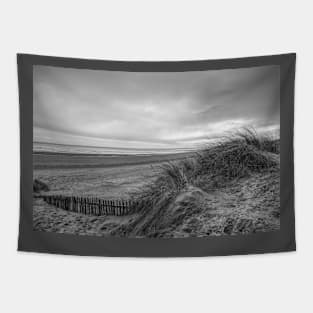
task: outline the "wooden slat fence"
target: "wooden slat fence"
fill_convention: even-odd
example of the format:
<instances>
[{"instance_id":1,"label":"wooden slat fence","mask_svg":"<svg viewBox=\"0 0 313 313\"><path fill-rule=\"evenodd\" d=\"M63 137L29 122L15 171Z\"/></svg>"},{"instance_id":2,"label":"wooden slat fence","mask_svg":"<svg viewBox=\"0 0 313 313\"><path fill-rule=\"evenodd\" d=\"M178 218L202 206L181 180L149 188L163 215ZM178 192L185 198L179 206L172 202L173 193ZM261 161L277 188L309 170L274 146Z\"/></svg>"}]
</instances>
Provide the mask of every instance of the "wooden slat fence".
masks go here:
<instances>
[{"instance_id":1,"label":"wooden slat fence","mask_svg":"<svg viewBox=\"0 0 313 313\"><path fill-rule=\"evenodd\" d=\"M44 195L40 197L46 202L57 207L69 211L89 215L93 215L97 216L108 215L121 216L130 214L135 212L136 203L129 200L105 200L97 198L71 197L66 196L50 195Z\"/></svg>"}]
</instances>

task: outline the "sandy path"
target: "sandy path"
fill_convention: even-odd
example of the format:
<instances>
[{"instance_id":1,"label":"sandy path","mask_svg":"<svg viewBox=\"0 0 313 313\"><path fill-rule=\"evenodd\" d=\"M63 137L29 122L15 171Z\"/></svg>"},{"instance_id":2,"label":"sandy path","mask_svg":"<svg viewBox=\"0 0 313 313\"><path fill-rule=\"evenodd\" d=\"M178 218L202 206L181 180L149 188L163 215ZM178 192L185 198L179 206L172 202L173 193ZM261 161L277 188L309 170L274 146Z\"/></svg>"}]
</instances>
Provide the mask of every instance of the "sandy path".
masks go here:
<instances>
[{"instance_id":1,"label":"sandy path","mask_svg":"<svg viewBox=\"0 0 313 313\"><path fill-rule=\"evenodd\" d=\"M187 198L189 203L193 201L202 210L197 210L197 212L184 220L184 222L176 228L173 235L177 237L219 235L229 235L279 230L280 226L280 179L279 172L270 172L255 175L251 177L243 179L230 186L212 192L206 193L200 189L192 187L180 198L176 199L176 206L180 208Z\"/></svg>"}]
</instances>

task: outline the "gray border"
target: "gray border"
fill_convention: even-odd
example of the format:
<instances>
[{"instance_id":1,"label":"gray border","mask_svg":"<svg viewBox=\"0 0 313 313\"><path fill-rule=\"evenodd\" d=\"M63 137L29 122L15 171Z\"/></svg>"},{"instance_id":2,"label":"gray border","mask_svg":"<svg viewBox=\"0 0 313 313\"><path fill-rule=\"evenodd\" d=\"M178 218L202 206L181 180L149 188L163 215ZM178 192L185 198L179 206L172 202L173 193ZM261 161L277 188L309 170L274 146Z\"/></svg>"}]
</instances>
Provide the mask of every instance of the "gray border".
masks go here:
<instances>
[{"instance_id":1,"label":"gray border","mask_svg":"<svg viewBox=\"0 0 313 313\"><path fill-rule=\"evenodd\" d=\"M279 55L217 60L167 62L140 62L92 60L44 56L25 54L17 54L20 109L20 160L21 164L20 195L20 217L18 249L20 251L96 256L153 257L191 257L263 253L294 251L296 247L295 240L294 193L293 142L294 102L294 86L296 53ZM198 238L156 239L138 239L109 237L83 236L33 231L32 220L32 174L33 102L33 65L45 65L85 69L144 72L176 72L248 67L268 65L280 65L281 89L280 125L281 135L281 226L279 231L246 235Z\"/></svg>"}]
</instances>

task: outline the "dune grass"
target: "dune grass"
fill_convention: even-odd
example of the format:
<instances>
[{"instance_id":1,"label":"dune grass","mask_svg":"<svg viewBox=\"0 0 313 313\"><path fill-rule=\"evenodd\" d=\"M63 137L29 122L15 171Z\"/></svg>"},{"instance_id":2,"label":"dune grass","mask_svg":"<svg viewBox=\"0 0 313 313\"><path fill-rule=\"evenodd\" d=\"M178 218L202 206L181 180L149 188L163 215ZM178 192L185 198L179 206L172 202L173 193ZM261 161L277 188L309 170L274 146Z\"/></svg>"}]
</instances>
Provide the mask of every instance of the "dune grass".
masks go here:
<instances>
[{"instance_id":1,"label":"dune grass","mask_svg":"<svg viewBox=\"0 0 313 313\"><path fill-rule=\"evenodd\" d=\"M158 221L169 212L166 211L175 198L190 186L194 186L208 192L223 187L237 179L265 171L279 168L279 163L274 155L279 153L279 140L270 137L266 135L259 135L253 128L246 128L221 139L218 143L210 145L195 153L195 157L187 159L174 163L169 163L162 165L160 176L155 181L133 195L140 205L136 208L140 213L138 219L123 228L122 233L126 234L135 230L135 235L146 235L148 230L151 232L151 222L154 226L156 232Z\"/></svg>"},{"instance_id":2,"label":"dune grass","mask_svg":"<svg viewBox=\"0 0 313 313\"><path fill-rule=\"evenodd\" d=\"M144 203L149 205L155 203L165 196L170 197L175 196L190 184L200 187L202 179L210 181L212 186L222 185L234 179L240 178L255 172L259 172L277 166L277 161L266 152L278 154L279 148L279 142L271 137L258 135L254 129L250 128L246 128L224 138L213 145L209 145L202 150L197 152L194 158L190 158L174 163L169 162L161 166L160 176L151 184L147 185L145 189L134 193L133 197L140 200Z\"/></svg>"}]
</instances>

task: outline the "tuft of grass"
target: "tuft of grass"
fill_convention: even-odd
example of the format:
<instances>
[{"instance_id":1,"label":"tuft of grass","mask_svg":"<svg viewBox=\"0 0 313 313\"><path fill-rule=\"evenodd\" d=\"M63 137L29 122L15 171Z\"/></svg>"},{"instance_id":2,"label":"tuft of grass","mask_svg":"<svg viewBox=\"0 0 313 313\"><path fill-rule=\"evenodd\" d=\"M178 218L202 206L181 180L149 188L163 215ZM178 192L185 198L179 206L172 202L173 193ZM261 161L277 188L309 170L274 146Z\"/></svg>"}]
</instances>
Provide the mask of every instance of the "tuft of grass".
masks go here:
<instances>
[{"instance_id":1,"label":"tuft of grass","mask_svg":"<svg viewBox=\"0 0 313 313\"><path fill-rule=\"evenodd\" d=\"M47 184L43 182L38 179L35 179L33 182L33 191L34 193L38 193L42 191L49 191L49 188Z\"/></svg>"},{"instance_id":2,"label":"tuft of grass","mask_svg":"<svg viewBox=\"0 0 313 313\"><path fill-rule=\"evenodd\" d=\"M265 134L259 135L255 129L251 127L245 127L234 133L234 135L233 136L243 141L248 145L253 146L262 151L265 151L277 154L281 151L280 150L279 140L274 138L273 136Z\"/></svg>"},{"instance_id":3,"label":"tuft of grass","mask_svg":"<svg viewBox=\"0 0 313 313\"><path fill-rule=\"evenodd\" d=\"M179 162L169 162L164 164L160 166L160 174L152 184L146 185L144 189L133 193L132 196L133 200L137 203L137 210L141 210L146 207L150 207L154 205L164 198L170 199L176 196L180 192L188 186L192 181L195 176L195 169L196 167L195 160L191 159L187 159Z\"/></svg>"}]
</instances>

